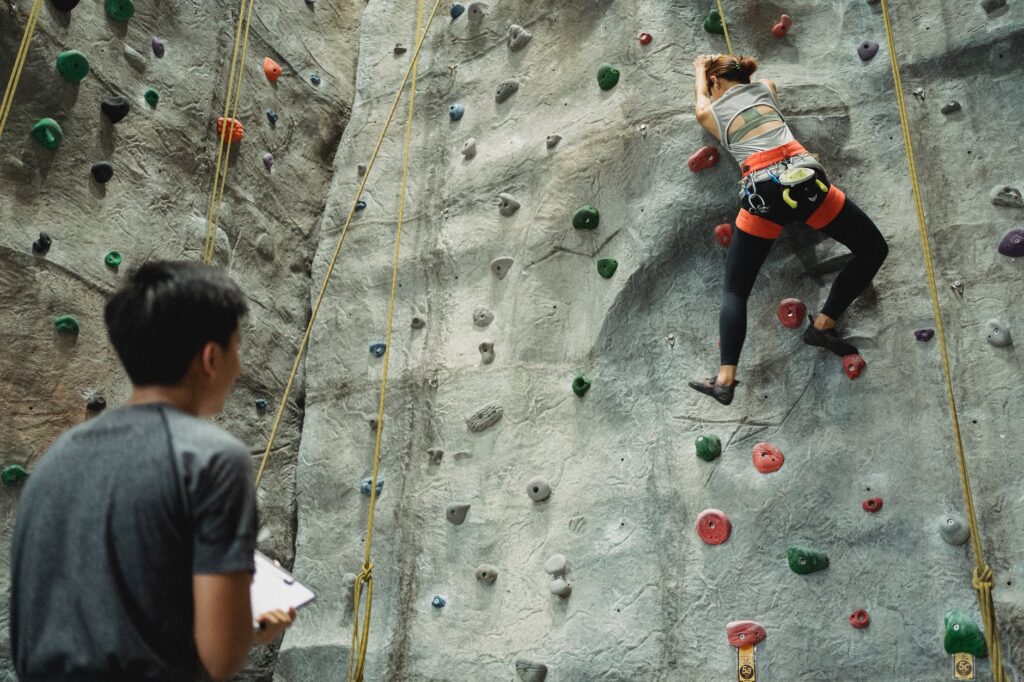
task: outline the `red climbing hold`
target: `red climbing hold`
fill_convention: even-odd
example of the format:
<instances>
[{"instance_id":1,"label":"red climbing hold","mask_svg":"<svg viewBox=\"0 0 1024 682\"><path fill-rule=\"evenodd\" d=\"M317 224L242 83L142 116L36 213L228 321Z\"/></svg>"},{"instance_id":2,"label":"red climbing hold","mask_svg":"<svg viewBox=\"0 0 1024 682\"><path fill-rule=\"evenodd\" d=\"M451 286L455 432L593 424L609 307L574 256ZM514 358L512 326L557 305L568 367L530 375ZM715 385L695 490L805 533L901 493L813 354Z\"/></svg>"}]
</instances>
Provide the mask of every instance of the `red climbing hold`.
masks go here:
<instances>
[{"instance_id":1,"label":"red climbing hold","mask_svg":"<svg viewBox=\"0 0 1024 682\"><path fill-rule=\"evenodd\" d=\"M765 640L766 636L766 632L763 626L754 621L734 621L728 623L726 627L728 643L736 648L743 648L753 646Z\"/></svg>"},{"instance_id":2,"label":"red climbing hold","mask_svg":"<svg viewBox=\"0 0 1024 682\"><path fill-rule=\"evenodd\" d=\"M718 162L720 157L720 153L717 147L713 145L707 145L696 152L688 159L688 165L691 171L696 172L715 166Z\"/></svg>"},{"instance_id":3,"label":"red climbing hold","mask_svg":"<svg viewBox=\"0 0 1024 682\"><path fill-rule=\"evenodd\" d=\"M778 447L766 442L756 443L752 451L753 462L755 466L760 473L766 474L775 472L782 468L784 461L784 456L782 452Z\"/></svg>"},{"instance_id":4,"label":"red climbing hold","mask_svg":"<svg viewBox=\"0 0 1024 682\"><path fill-rule=\"evenodd\" d=\"M852 380L856 380L867 367L866 361L858 354L851 354L843 357L842 359L844 370L849 378Z\"/></svg>"},{"instance_id":5,"label":"red climbing hold","mask_svg":"<svg viewBox=\"0 0 1024 682\"><path fill-rule=\"evenodd\" d=\"M790 329L796 329L801 326L805 318L806 312L806 308L803 302L795 298L786 298L780 302L777 312L777 317L783 326Z\"/></svg>"},{"instance_id":6,"label":"red climbing hold","mask_svg":"<svg viewBox=\"0 0 1024 682\"><path fill-rule=\"evenodd\" d=\"M708 509L701 513L698 517L696 525L696 529L699 536L705 543L712 545L718 545L724 543L729 539L731 532L731 523L728 517L721 511L714 509Z\"/></svg>"},{"instance_id":7,"label":"red climbing hold","mask_svg":"<svg viewBox=\"0 0 1024 682\"><path fill-rule=\"evenodd\" d=\"M882 498L877 497L864 500L862 503L862 507L864 511L872 513L877 512L882 509L883 503Z\"/></svg>"},{"instance_id":8,"label":"red climbing hold","mask_svg":"<svg viewBox=\"0 0 1024 682\"><path fill-rule=\"evenodd\" d=\"M263 70L268 81L275 83L282 74L282 68L277 62L267 56L263 62Z\"/></svg>"},{"instance_id":9,"label":"red climbing hold","mask_svg":"<svg viewBox=\"0 0 1024 682\"><path fill-rule=\"evenodd\" d=\"M787 14L782 14L779 20L772 28L772 33L774 37L780 39L786 37L787 34L792 25L792 20Z\"/></svg>"},{"instance_id":10,"label":"red climbing hold","mask_svg":"<svg viewBox=\"0 0 1024 682\"><path fill-rule=\"evenodd\" d=\"M714 234L719 244L723 247L728 248L731 243L733 234L732 231L733 229L731 224L726 223L718 225L714 229Z\"/></svg>"},{"instance_id":11,"label":"red climbing hold","mask_svg":"<svg viewBox=\"0 0 1024 682\"><path fill-rule=\"evenodd\" d=\"M639 40L640 44L645 46L650 44L653 40L653 37L650 33L643 32L639 34Z\"/></svg>"},{"instance_id":12,"label":"red climbing hold","mask_svg":"<svg viewBox=\"0 0 1024 682\"><path fill-rule=\"evenodd\" d=\"M868 627L870 620L868 613L864 609L859 609L850 614L849 621L852 626L857 629L862 629Z\"/></svg>"},{"instance_id":13,"label":"red climbing hold","mask_svg":"<svg viewBox=\"0 0 1024 682\"><path fill-rule=\"evenodd\" d=\"M220 139L224 139L230 131L231 142L240 142L244 136L244 130L241 122L236 119L226 119L223 117L217 117L217 131Z\"/></svg>"}]
</instances>

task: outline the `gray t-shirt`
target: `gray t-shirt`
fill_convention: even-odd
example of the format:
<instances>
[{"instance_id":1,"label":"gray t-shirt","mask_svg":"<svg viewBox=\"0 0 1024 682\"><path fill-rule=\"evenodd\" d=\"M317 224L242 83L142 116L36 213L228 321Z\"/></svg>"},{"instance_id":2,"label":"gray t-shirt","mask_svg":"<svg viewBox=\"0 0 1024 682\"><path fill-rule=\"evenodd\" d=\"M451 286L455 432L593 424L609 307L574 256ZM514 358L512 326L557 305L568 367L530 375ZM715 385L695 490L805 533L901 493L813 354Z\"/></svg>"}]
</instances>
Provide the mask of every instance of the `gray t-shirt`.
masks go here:
<instances>
[{"instance_id":1,"label":"gray t-shirt","mask_svg":"<svg viewBox=\"0 0 1024 682\"><path fill-rule=\"evenodd\" d=\"M192 575L253 571L257 516L251 464L246 447L223 429L164 404L151 404L113 409L64 433L38 461L20 497L12 546L10 624L13 660L22 682L49 680L130 680L191 681L203 674L194 641Z\"/></svg>"}]
</instances>

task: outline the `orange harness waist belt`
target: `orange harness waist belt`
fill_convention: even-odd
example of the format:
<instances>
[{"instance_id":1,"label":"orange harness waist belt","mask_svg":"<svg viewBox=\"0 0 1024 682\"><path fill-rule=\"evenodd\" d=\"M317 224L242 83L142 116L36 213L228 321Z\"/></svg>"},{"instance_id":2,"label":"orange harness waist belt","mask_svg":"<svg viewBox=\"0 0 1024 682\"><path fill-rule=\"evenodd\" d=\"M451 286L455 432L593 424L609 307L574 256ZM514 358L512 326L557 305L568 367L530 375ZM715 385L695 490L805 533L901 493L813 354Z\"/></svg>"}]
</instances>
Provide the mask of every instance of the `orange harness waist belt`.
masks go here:
<instances>
[{"instance_id":1,"label":"orange harness waist belt","mask_svg":"<svg viewBox=\"0 0 1024 682\"><path fill-rule=\"evenodd\" d=\"M797 141L792 141L783 145L764 151L755 153L747 157L741 165L741 170L743 177L752 172L765 168L793 156L800 154L807 154L806 149Z\"/></svg>"}]
</instances>

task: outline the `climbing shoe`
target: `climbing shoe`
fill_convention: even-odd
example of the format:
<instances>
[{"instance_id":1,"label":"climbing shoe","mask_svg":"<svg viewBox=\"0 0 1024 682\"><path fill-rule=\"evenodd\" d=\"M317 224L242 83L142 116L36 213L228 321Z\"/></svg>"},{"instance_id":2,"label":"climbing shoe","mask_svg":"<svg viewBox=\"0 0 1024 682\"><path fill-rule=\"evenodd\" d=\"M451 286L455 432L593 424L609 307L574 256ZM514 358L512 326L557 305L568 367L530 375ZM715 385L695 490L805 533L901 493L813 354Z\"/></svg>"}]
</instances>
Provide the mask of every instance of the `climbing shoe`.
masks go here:
<instances>
[{"instance_id":1,"label":"climbing shoe","mask_svg":"<svg viewBox=\"0 0 1024 682\"><path fill-rule=\"evenodd\" d=\"M724 386L717 383L717 375L712 377L698 381L691 381L687 384L695 390L712 397L723 405L728 405L732 402L735 388L740 382L735 380L730 386Z\"/></svg>"},{"instance_id":2,"label":"climbing shoe","mask_svg":"<svg viewBox=\"0 0 1024 682\"><path fill-rule=\"evenodd\" d=\"M818 330L811 322L802 337L804 342L809 345L825 348L842 357L848 355L858 354L857 348L840 337L837 331L833 328L822 330Z\"/></svg>"}]
</instances>

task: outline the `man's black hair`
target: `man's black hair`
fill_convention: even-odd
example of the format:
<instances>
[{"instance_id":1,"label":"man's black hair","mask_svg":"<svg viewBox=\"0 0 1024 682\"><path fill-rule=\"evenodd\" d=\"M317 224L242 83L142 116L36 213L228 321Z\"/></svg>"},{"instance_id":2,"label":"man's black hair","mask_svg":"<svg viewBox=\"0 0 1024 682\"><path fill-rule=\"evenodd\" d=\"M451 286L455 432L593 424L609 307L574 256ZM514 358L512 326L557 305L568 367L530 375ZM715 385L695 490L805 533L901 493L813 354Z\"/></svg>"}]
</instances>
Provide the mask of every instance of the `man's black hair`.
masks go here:
<instances>
[{"instance_id":1,"label":"man's black hair","mask_svg":"<svg viewBox=\"0 0 1024 682\"><path fill-rule=\"evenodd\" d=\"M184 378L193 359L209 341L214 341L227 350L232 335L249 309L242 291L222 270L193 261L151 261L132 271L125 286L112 296L105 307L104 316L109 338L134 385L175 385Z\"/></svg>"}]
</instances>

